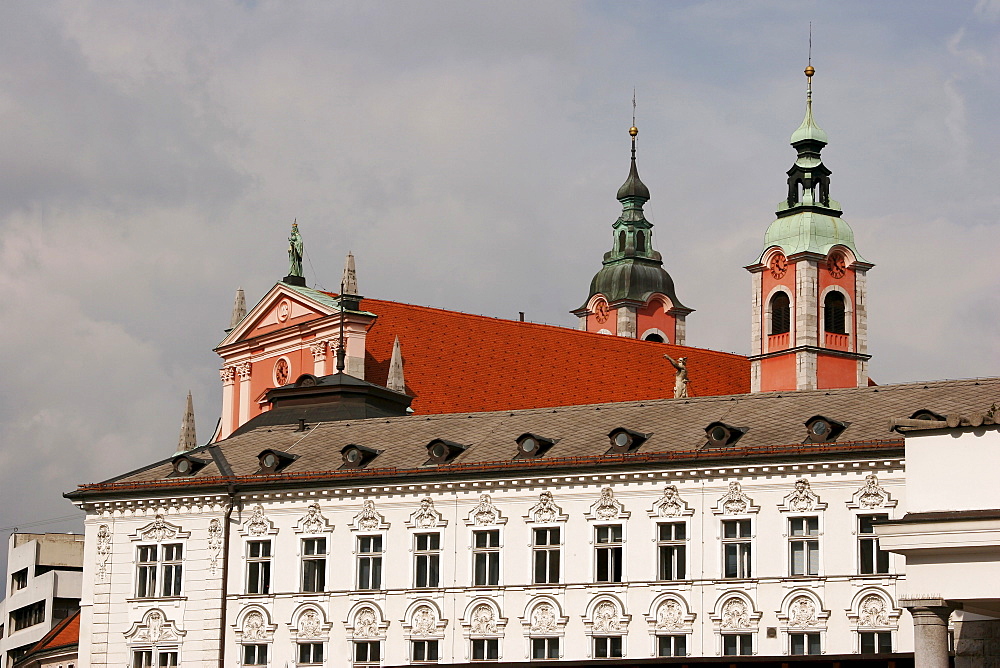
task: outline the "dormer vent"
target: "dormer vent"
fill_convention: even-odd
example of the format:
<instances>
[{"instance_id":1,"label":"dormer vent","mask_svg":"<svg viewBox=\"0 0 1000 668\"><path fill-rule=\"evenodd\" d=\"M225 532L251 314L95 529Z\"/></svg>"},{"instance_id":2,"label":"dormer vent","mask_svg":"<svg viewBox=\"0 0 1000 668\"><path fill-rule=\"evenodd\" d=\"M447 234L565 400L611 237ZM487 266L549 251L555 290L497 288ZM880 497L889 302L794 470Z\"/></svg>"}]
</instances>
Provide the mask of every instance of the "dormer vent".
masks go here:
<instances>
[{"instance_id":1,"label":"dormer vent","mask_svg":"<svg viewBox=\"0 0 1000 668\"><path fill-rule=\"evenodd\" d=\"M910 419L916 420L937 421L946 421L946 416L937 413L928 409L921 409L911 414Z\"/></svg>"},{"instance_id":2,"label":"dormer vent","mask_svg":"<svg viewBox=\"0 0 1000 668\"><path fill-rule=\"evenodd\" d=\"M269 474L280 472L297 458L296 456L288 453L272 449L266 449L258 455L260 469L258 473Z\"/></svg>"},{"instance_id":3,"label":"dormer vent","mask_svg":"<svg viewBox=\"0 0 1000 668\"><path fill-rule=\"evenodd\" d=\"M427 449L429 458L425 465L439 465L448 463L465 451L467 446L454 442L443 439L434 439L427 445Z\"/></svg>"},{"instance_id":4,"label":"dormer vent","mask_svg":"<svg viewBox=\"0 0 1000 668\"><path fill-rule=\"evenodd\" d=\"M807 429L807 442L818 443L832 442L846 429L849 423L841 422L820 415L816 415L805 422Z\"/></svg>"},{"instance_id":5,"label":"dormer vent","mask_svg":"<svg viewBox=\"0 0 1000 668\"><path fill-rule=\"evenodd\" d=\"M313 387L318 384L318 380L315 375L306 373L299 376L296 380L294 384L295 387Z\"/></svg>"},{"instance_id":6,"label":"dormer vent","mask_svg":"<svg viewBox=\"0 0 1000 668\"><path fill-rule=\"evenodd\" d=\"M381 451L355 444L350 444L343 447L341 451L343 462L342 468L361 468L367 465L373 459L380 454Z\"/></svg>"},{"instance_id":7,"label":"dormer vent","mask_svg":"<svg viewBox=\"0 0 1000 668\"><path fill-rule=\"evenodd\" d=\"M652 435L646 434L622 427L612 430L608 435L610 442L610 449L608 453L622 454L634 451Z\"/></svg>"},{"instance_id":8,"label":"dormer vent","mask_svg":"<svg viewBox=\"0 0 1000 668\"><path fill-rule=\"evenodd\" d=\"M712 447L725 447L735 444L748 430L748 428L731 426L720 421L710 423L704 430L708 439L708 445Z\"/></svg>"},{"instance_id":9,"label":"dormer vent","mask_svg":"<svg viewBox=\"0 0 1000 668\"><path fill-rule=\"evenodd\" d=\"M518 451L514 459L527 458L534 458L542 456L555 442L554 440L534 434L529 432L521 435L516 440L518 447Z\"/></svg>"},{"instance_id":10,"label":"dormer vent","mask_svg":"<svg viewBox=\"0 0 1000 668\"><path fill-rule=\"evenodd\" d=\"M173 470L172 476L188 476L193 475L209 463L209 460L197 458L187 455L179 455L174 458L172 462Z\"/></svg>"}]
</instances>

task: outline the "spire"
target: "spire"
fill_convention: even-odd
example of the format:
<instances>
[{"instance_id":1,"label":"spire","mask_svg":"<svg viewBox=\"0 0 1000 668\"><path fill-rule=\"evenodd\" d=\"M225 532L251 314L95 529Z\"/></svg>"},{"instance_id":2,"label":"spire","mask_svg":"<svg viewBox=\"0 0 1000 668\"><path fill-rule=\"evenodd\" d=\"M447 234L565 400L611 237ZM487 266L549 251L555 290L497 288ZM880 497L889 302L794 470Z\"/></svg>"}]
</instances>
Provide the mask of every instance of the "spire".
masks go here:
<instances>
[{"instance_id":1,"label":"spire","mask_svg":"<svg viewBox=\"0 0 1000 668\"><path fill-rule=\"evenodd\" d=\"M812 95L811 80L815 70L810 63L804 71L807 77L806 110L805 116L800 126L792 135L790 141L791 145L795 146L800 142L811 140L826 145L828 142L828 136L825 131L821 129L815 121L813 116L812 105Z\"/></svg>"},{"instance_id":2,"label":"spire","mask_svg":"<svg viewBox=\"0 0 1000 668\"><path fill-rule=\"evenodd\" d=\"M388 389L405 394L405 384L403 364L400 341L397 335L394 341L389 368L387 384Z\"/></svg>"},{"instance_id":3,"label":"spire","mask_svg":"<svg viewBox=\"0 0 1000 668\"><path fill-rule=\"evenodd\" d=\"M305 287L306 283L303 272L303 266L302 262L304 251L304 245L297 224L297 220L294 220L292 226L288 240L289 244L288 250L289 266L289 271L287 276L282 281L288 284Z\"/></svg>"},{"instance_id":4,"label":"spire","mask_svg":"<svg viewBox=\"0 0 1000 668\"><path fill-rule=\"evenodd\" d=\"M338 299L340 315L339 330L339 337L336 355L336 370L338 374L344 373L346 366L345 360L346 356L345 321L344 284L342 281L340 295Z\"/></svg>"},{"instance_id":5,"label":"spire","mask_svg":"<svg viewBox=\"0 0 1000 668\"><path fill-rule=\"evenodd\" d=\"M230 329L235 328L242 320L246 315L247 310L246 308L245 295L242 287L239 287L236 292L230 324Z\"/></svg>"},{"instance_id":6,"label":"spire","mask_svg":"<svg viewBox=\"0 0 1000 668\"><path fill-rule=\"evenodd\" d=\"M195 422L192 395L190 391L187 394L186 407L182 421L177 450L177 453L187 452L197 447L197 442Z\"/></svg>"},{"instance_id":7,"label":"spire","mask_svg":"<svg viewBox=\"0 0 1000 668\"><path fill-rule=\"evenodd\" d=\"M342 294L355 295L359 294L358 289L355 265L355 260L352 252L349 251L345 259L345 263L342 280Z\"/></svg>"},{"instance_id":8,"label":"spire","mask_svg":"<svg viewBox=\"0 0 1000 668\"><path fill-rule=\"evenodd\" d=\"M625 182L619 189L617 193L617 199L625 204L625 200L634 198L643 200L637 203L641 211L641 204L650 199L650 194L648 189L640 179L638 174L636 160L636 137L638 133L638 129L634 125L628 130L631 137L631 162L629 174Z\"/></svg>"}]
</instances>

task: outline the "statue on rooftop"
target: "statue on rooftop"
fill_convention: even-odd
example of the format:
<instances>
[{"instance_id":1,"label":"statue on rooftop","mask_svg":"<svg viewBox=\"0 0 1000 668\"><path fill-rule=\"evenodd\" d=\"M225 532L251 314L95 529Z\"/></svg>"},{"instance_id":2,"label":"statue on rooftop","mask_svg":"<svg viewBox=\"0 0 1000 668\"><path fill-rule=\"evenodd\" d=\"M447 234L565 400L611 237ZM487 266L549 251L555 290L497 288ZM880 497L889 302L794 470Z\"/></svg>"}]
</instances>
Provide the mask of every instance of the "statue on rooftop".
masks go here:
<instances>
[{"instance_id":1,"label":"statue on rooftop","mask_svg":"<svg viewBox=\"0 0 1000 668\"><path fill-rule=\"evenodd\" d=\"M689 397L688 388L689 383L686 357L681 357L676 360L666 354L664 356L676 370L674 392L674 398L685 398Z\"/></svg>"},{"instance_id":2,"label":"statue on rooftop","mask_svg":"<svg viewBox=\"0 0 1000 668\"><path fill-rule=\"evenodd\" d=\"M302 239L297 226L297 222L293 222L289 238L288 237L289 245L288 253L289 261L289 276L303 277L303 268L302 261L304 248Z\"/></svg>"}]
</instances>

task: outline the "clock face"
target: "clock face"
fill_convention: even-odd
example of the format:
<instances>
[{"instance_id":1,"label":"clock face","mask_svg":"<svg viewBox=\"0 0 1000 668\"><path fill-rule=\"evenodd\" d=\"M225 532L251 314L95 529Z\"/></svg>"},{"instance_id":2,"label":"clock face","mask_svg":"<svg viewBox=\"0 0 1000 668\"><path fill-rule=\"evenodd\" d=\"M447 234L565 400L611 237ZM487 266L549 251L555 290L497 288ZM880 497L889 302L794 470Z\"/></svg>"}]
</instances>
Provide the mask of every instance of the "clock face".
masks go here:
<instances>
[{"instance_id":1,"label":"clock face","mask_svg":"<svg viewBox=\"0 0 1000 668\"><path fill-rule=\"evenodd\" d=\"M609 307L607 302L602 299L596 302L594 309L596 321L602 324L608 320L609 316Z\"/></svg>"},{"instance_id":2,"label":"clock face","mask_svg":"<svg viewBox=\"0 0 1000 668\"><path fill-rule=\"evenodd\" d=\"M283 322L287 321L290 314L291 306L290 302L287 300L283 300L278 307L277 313L277 317L279 321Z\"/></svg>"},{"instance_id":3,"label":"clock face","mask_svg":"<svg viewBox=\"0 0 1000 668\"><path fill-rule=\"evenodd\" d=\"M782 253L778 252L773 255L769 263L770 271L773 278L778 279L782 278L786 274L787 268L787 262L786 258Z\"/></svg>"},{"instance_id":4,"label":"clock face","mask_svg":"<svg viewBox=\"0 0 1000 668\"><path fill-rule=\"evenodd\" d=\"M288 383L289 375L289 364L287 360L281 357L276 363L274 369L274 379L277 386L282 386Z\"/></svg>"},{"instance_id":5,"label":"clock face","mask_svg":"<svg viewBox=\"0 0 1000 668\"><path fill-rule=\"evenodd\" d=\"M846 259L842 253L836 252L830 254L827 260L827 267L829 272L833 278L840 278L844 276L846 272Z\"/></svg>"}]
</instances>

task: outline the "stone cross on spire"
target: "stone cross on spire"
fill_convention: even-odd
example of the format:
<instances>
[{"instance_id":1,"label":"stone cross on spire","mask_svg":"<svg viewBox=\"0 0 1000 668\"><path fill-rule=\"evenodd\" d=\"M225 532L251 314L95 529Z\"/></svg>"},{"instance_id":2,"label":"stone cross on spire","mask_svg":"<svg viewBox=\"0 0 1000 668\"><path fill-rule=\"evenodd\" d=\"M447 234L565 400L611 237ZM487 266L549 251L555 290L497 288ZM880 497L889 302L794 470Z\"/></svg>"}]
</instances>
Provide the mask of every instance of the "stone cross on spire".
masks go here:
<instances>
[{"instance_id":1,"label":"stone cross on spire","mask_svg":"<svg viewBox=\"0 0 1000 668\"><path fill-rule=\"evenodd\" d=\"M187 394L186 407L182 421L177 450L178 453L189 451L197 447L197 442L195 422L192 395L190 391Z\"/></svg>"},{"instance_id":2,"label":"stone cross on spire","mask_svg":"<svg viewBox=\"0 0 1000 668\"><path fill-rule=\"evenodd\" d=\"M400 341L397 335L394 341L389 368L387 384L388 389L405 394L405 384L403 364Z\"/></svg>"},{"instance_id":3,"label":"stone cross on spire","mask_svg":"<svg viewBox=\"0 0 1000 668\"><path fill-rule=\"evenodd\" d=\"M347 295L358 295L358 289L355 265L355 260L352 252L349 251L345 259L345 263L342 280L343 288L342 292Z\"/></svg>"},{"instance_id":4,"label":"stone cross on spire","mask_svg":"<svg viewBox=\"0 0 1000 668\"><path fill-rule=\"evenodd\" d=\"M246 308L245 295L242 287L239 287L236 292L230 324L230 329L235 328L242 320L246 315L247 310Z\"/></svg>"}]
</instances>

